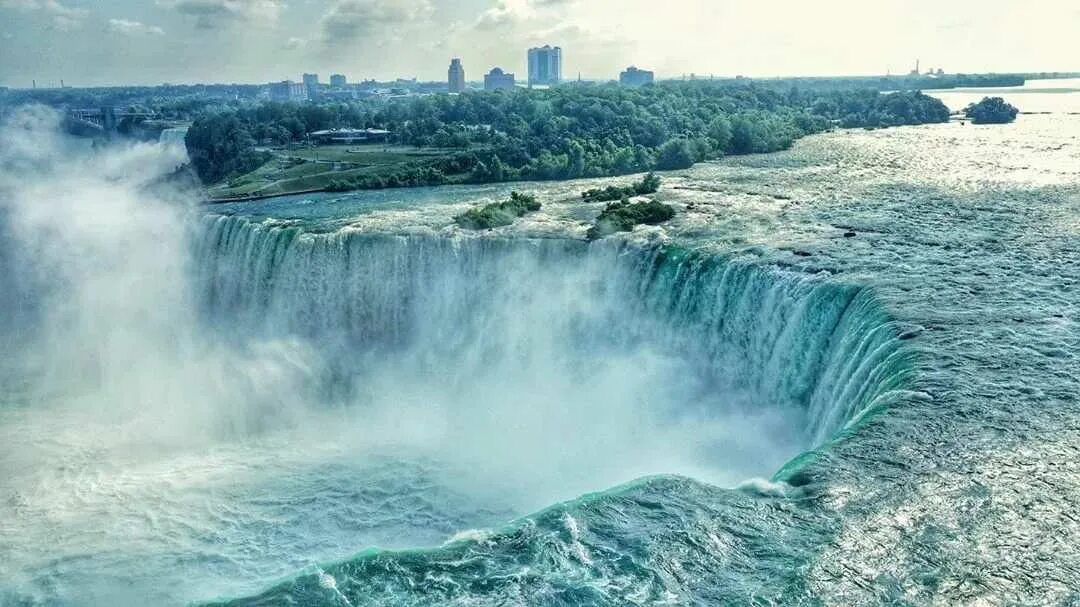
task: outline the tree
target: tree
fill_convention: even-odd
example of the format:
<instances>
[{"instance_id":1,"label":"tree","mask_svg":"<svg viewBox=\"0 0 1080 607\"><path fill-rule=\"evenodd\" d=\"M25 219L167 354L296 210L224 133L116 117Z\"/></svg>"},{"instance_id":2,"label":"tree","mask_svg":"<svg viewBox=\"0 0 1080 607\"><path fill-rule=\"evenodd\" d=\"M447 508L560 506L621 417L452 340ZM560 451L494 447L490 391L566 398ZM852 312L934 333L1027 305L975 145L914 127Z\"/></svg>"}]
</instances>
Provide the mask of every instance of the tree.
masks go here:
<instances>
[{"instance_id":1,"label":"tree","mask_svg":"<svg viewBox=\"0 0 1080 607\"><path fill-rule=\"evenodd\" d=\"M725 154L730 148L732 137L732 130L731 123L725 115L719 115L710 124L708 130L708 135L712 142L714 150Z\"/></svg>"},{"instance_id":2,"label":"tree","mask_svg":"<svg viewBox=\"0 0 1080 607\"><path fill-rule=\"evenodd\" d=\"M979 102L969 105L964 111L966 116L975 124L1002 124L1014 122L1020 110L1010 104L1000 97L986 97Z\"/></svg>"},{"instance_id":3,"label":"tree","mask_svg":"<svg viewBox=\"0 0 1080 607\"><path fill-rule=\"evenodd\" d=\"M655 164L656 168L660 170L673 170L692 167L696 160L696 156L694 150L691 145L685 138L671 139L660 147Z\"/></svg>"}]
</instances>

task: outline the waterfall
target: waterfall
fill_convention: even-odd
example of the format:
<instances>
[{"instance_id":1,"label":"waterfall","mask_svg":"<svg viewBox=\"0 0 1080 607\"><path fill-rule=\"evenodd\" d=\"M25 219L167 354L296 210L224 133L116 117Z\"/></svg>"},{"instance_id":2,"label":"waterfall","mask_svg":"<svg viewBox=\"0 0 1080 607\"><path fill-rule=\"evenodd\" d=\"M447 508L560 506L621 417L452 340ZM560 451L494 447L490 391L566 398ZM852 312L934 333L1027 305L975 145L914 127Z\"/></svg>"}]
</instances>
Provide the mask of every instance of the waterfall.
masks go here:
<instances>
[{"instance_id":1,"label":"waterfall","mask_svg":"<svg viewBox=\"0 0 1080 607\"><path fill-rule=\"evenodd\" d=\"M912 365L891 321L868 290L820 276L670 247L637 247L615 240L592 243L554 239L503 239L467 236L367 234L346 229L326 234L228 216L208 216L202 220L196 262L203 308L209 322L255 334L300 336L319 344L344 365L334 375L346 375L363 359L406 358L425 372L453 369L447 382L468 382L478 371L512 361L516 368L558 369L588 382L588 368L617 352L654 351L684 361L683 377L703 391L722 392L742 406L778 406L799 420L807 447L820 444L905 385Z\"/></svg>"},{"instance_id":2,"label":"waterfall","mask_svg":"<svg viewBox=\"0 0 1080 607\"><path fill-rule=\"evenodd\" d=\"M184 144L186 134L188 130L187 127L175 127L171 128L167 128L162 131L159 138L159 142L165 144Z\"/></svg>"}]
</instances>

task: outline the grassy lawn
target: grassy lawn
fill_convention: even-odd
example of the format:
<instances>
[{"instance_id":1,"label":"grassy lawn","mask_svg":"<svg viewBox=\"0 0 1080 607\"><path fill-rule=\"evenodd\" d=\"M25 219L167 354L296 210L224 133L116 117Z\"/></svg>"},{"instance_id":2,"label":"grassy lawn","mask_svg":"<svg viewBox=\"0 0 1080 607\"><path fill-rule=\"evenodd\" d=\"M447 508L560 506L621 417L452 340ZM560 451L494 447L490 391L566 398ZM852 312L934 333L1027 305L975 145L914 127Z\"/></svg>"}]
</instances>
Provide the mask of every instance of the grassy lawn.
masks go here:
<instances>
[{"instance_id":1,"label":"grassy lawn","mask_svg":"<svg viewBox=\"0 0 1080 607\"><path fill-rule=\"evenodd\" d=\"M273 150L274 158L254 171L208 188L207 194L213 198L226 198L261 195L284 194L325 188L331 181L363 175L394 173L410 166L425 165L457 152L457 150L369 144L365 145L327 145L308 148Z\"/></svg>"},{"instance_id":2,"label":"grassy lawn","mask_svg":"<svg viewBox=\"0 0 1080 607\"><path fill-rule=\"evenodd\" d=\"M435 148L417 148L405 146L370 144L366 145L326 145L294 150L287 150L280 152L281 155L308 160L343 162L368 166L375 164L397 163L406 160L438 158L455 152L455 150Z\"/></svg>"}]
</instances>

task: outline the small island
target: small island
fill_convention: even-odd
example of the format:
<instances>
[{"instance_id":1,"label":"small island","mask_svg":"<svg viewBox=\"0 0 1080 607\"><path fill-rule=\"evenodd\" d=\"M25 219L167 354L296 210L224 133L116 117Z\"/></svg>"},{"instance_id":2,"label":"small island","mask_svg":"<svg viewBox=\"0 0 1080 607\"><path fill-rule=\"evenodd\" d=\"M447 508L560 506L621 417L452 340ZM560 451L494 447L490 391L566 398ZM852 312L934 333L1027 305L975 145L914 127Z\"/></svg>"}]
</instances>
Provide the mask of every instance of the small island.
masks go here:
<instances>
[{"instance_id":1,"label":"small island","mask_svg":"<svg viewBox=\"0 0 1080 607\"><path fill-rule=\"evenodd\" d=\"M608 204L598 217L595 224L587 231L586 238L591 241L619 232L630 232L639 224L656 225L672 219L675 214L674 208L669 205L654 200L632 203L626 198L619 201Z\"/></svg>"},{"instance_id":2,"label":"small island","mask_svg":"<svg viewBox=\"0 0 1080 607\"><path fill-rule=\"evenodd\" d=\"M629 197L657 193L661 184L661 178L650 171L641 181L631 185L622 187L612 185L602 188L588 190L582 193L582 199L586 202L600 202L617 201Z\"/></svg>"},{"instance_id":3,"label":"small island","mask_svg":"<svg viewBox=\"0 0 1080 607\"><path fill-rule=\"evenodd\" d=\"M1006 124L1015 121L1019 111L1016 107L1008 103L1002 97L986 97L977 103L970 104L964 111L965 116L975 124Z\"/></svg>"},{"instance_id":4,"label":"small island","mask_svg":"<svg viewBox=\"0 0 1080 607\"><path fill-rule=\"evenodd\" d=\"M510 225L517 219L531 212L539 211L542 206L534 195L521 193L513 191L509 200L471 209L462 214L454 217L454 221L463 229L474 230L483 230Z\"/></svg>"}]
</instances>

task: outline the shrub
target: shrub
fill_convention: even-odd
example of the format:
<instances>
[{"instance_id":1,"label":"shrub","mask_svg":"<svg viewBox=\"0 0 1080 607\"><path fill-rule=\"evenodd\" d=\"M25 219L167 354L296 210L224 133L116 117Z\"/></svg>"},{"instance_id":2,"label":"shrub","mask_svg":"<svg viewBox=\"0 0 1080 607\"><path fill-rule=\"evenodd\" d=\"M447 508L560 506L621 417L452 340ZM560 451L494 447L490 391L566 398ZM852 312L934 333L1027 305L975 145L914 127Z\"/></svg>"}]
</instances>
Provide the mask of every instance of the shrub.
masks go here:
<instances>
[{"instance_id":1,"label":"shrub","mask_svg":"<svg viewBox=\"0 0 1080 607\"><path fill-rule=\"evenodd\" d=\"M623 200L609 204L598 217L594 226L589 229L586 236L590 240L595 240L617 232L631 231L636 225L643 224L655 225L672 219L676 211L670 206L654 200L637 203L630 203L627 199Z\"/></svg>"},{"instance_id":2,"label":"shrub","mask_svg":"<svg viewBox=\"0 0 1080 607\"><path fill-rule=\"evenodd\" d=\"M344 180L331 180L328 184L325 189L328 192L346 192L358 189L358 184L355 182Z\"/></svg>"},{"instance_id":3,"label":"shrub","mask_svg":"<svg viewBox=\"0 0 1080 607\"><path fill-rule=\"evenodd\" d=\"M542 205L538 202L535 196L530 194L522 194L515 191L511 193L511 198L505 202L495 203L471 209L460 215L454 217L454 222L464 229L481 230L510 225L517 219L530 212L540 211Z\"/></svg>"},{"instance_id":4,"label":"shrub","mask_svg":"<svg viewBox=\"0 0 1080 607\"><path fill-rule=\"evenodd\" d=\"M661 178L650 171L640 182L624 187L610 186L600 189L591 189L582 193L583 200L587 202L599 202L616 201L633 196L657 193L661 184Z\"/></svg>"}]
</instances>

